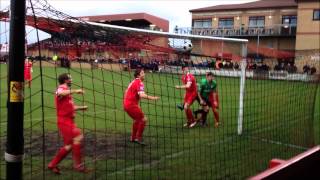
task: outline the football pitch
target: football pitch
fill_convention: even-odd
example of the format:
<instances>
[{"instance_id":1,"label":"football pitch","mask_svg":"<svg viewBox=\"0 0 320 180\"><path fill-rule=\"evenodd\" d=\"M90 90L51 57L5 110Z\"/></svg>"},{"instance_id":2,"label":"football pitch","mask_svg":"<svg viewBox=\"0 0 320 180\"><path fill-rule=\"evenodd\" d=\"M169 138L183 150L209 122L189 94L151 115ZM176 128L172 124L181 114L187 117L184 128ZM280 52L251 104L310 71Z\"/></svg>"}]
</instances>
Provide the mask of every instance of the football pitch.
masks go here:
<instances>
[{"instance_id":1,"label":"football pitch","mask_svg":"<svg viewBox=\"0 0 320 180\"><path fill-rule=\"evenodd\" d=\"M47 67L42 68L43 74L41 78L39 67L34 67L32 87L25 89L24 119L25 141L24 179L90 179L236 179L243 179L266 169L270 159L275 158L287 159L305 150L315 144L319 144L320 94L319 84L312 83L272 80L246 80L244 103L243 128L242 136L237 134L238 122L240 78L216 77L220 102L219 110L221 122L221 127L214 128L212 111L208 117L209 127L203 127L197 126L192 129L182 128L185 121L185 114L175 107L182 102L183 92L174 88L175 85L181 84L180 75L171 74L147 73L144 83L146 94L160 96L160 100L156 102L152 101L142 100L140 105L148 119L147 127L144 133L144 140L148 145L143 147L129 142L132 121L122 109L122 97L127 86L133 78L133 74L125 71L116 71L97 69L74 68L70 69ZM56 76L67 71L72 75L73 83L72 88L82 88L86 91L84 95L73 95L75 104L85 104L90 108L86 111L77 113L76 122L85 135L84 153L86 166L95 169L92 173L82 174L72 171L72 159L70 154L60 165L63 175L57 176L46 170L46 166L62 144L62 140L57 131L54 104L54 93L58 84ZM6 72L7 68L6 64L0 64L0 111L1 155L5 150L6 124L7 117L6 113L7 83ZM0 179L5 178L5 162L2 157L1 164ZM192 107L195 111L199 107L196 101ZM201 76L196 76L199 81Z\"/></svg>"}]
</instances>

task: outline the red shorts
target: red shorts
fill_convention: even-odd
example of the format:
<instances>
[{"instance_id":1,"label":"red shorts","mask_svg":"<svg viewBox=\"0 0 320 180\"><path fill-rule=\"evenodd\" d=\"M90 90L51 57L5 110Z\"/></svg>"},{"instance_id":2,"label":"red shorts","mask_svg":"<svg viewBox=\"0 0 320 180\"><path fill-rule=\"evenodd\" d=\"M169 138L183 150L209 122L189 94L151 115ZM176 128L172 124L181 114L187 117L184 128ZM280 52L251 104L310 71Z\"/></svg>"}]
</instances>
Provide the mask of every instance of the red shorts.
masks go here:
<instances>
[{"instance_id":1,"label":"red shorts","mask_svg":"<svg viewBox=\"0 0 320 180\"><path fill-rule=\"evenodd\" d=\"M138 105L126 105L125 104L124 109L132 119L137 120L142 120L144 118L144 114L141 109Z\"/></svg>"},{"instance_id":2,"label":"red shorts","mask_svg":"<svg viewBox=\"0 0 320 180\"><path fill-rule=\"evenodd\" d=\"M73 138L77 137L77 136L81 135L81 130L78 128L77 127L75 123L74 123L72 118L58 117L58 128L61 135L63 137L64 145L69 145L73 143Z\"/></svg>"},{"instance_id":3,"label":"red shorts","mask_svg":"<svg viewBox=\"0 0 320 180\"><path fill-rule=\"evenodd\" d=\"M196 100L197 96L197 94L190 94L186 93L184 97L184 103L187 103L188 105L192 105L195 100Z\"/></svg>"},{"instance_id":4,"label":"red shorts","mask_svg":"<svg viewBox=\"0 0 320 180\"><path fill-rule=\"evenodd\" d=\"M32 77L30 73L25 73L24 75L24 79L28 81L32 80Z\"/></svg>"}]
</instances>

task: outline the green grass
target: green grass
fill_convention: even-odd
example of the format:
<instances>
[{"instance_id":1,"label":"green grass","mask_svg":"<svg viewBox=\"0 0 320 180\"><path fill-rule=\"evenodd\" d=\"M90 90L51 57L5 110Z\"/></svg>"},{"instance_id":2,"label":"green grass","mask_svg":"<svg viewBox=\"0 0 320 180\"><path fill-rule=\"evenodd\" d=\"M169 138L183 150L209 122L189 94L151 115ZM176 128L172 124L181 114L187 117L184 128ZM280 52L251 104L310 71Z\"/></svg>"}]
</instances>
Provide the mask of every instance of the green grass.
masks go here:
<instances>
[{"instance_id":1,"label":"green grass","mask_svg":"<svg viewBox=\"0 0 320 180\"><path fill-rule=\"evenodd\" d=\"M145 80L146 92L151 95L156 95L162 98L157 102L143 100L141 106L149 120L144 135L144 139L149 145L143 148L128 142L132 120L122 111L122 99L123 93L132 77L128 72L111 71L96 69L70 69L74 83L73 88L83 87L87 93L83 96L74 95L76 104L85 104L89 106L89 111L77 113L76 122L85 134L85 144L86 164L96 170L92 173L85 175L73 172L70 168L72 163L71 156L62 162L63 175L60 179L179 179L242 179L255 174L267 168L268 161L272 158L288 158L319 142L319 101L320 96L318 84L267 80L246 80L243 132L241 136L237 135L237 122L239 101L239 78L231 78L217 77L219 95L220 99L220 114L223 125L218 128L213 128L213 117L211 112L208 118L211 127L205 128L197 127L193 129L182 128L185 118L184 113L179 111L175 106L182 101L183 91L174 90L174 85L179 84L180 80L179 75L148 73ZM67 69L43 67L43 91L41 91L41 79L39 75L39 68L34 68L32 88L25 91L25 145L26 157L24 161L24 175L25 179L56 179L60 178L46 171L46 166L62 143L57 131L54 104L54 94L57 84L56 78L60 73L69 71ZM0 111L1 155L5 148L6 124L6 75L6 65L0 65L1 84ZM5 178L5 163L2 158L1 163L0 178ZM197 102L192 107L198 108Z\"/></svg>"}]
</instances>

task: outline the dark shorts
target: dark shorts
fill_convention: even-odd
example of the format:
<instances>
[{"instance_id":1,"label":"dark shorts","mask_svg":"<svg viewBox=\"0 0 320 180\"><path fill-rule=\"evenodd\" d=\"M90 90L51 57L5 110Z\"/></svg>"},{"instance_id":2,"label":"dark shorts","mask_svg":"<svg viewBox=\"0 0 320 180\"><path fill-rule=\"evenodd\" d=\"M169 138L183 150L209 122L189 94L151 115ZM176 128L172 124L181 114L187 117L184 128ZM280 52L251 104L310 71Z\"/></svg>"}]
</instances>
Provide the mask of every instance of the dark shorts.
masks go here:
<instances>
[{"instance_id":1,"label":"dark shorts","mask_svg":"<svg viewBox=\"0 0 320 180\"><path fill-rule=\"evenodd\" d=\"M204 99L205 105L201 105L202 106L207 106L212 107L212 103L210 102L209 98L203 98L202 96L203 101ZM196 100L197 100L199 104L200 104L200 100L198 96L197 96Z\"/></svg>"}]
</instances>

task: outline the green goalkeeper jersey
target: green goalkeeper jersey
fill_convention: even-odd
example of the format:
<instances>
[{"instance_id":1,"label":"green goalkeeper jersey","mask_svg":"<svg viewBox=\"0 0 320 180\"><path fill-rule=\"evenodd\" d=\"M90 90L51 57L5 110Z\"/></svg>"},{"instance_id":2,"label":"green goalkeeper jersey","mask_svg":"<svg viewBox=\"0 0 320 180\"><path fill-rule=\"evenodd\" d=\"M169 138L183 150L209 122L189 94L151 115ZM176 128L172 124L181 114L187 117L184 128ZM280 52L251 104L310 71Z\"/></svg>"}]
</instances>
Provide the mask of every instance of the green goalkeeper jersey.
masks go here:
<instances>
[{"instance_id":1,"label":"green goalkeeper jersey","mask_svg":"<svg viewBox=\"0 0 320 180\"><path fill-rule=\"evenodd\" d=\"M215 92L217 87L217 82L214 80L213 79L211 83L208 82L206 78L203 78L200 83L199 86L199 91L202 98L208 99L211 92Z\"/></svg>"}]
</instances>

